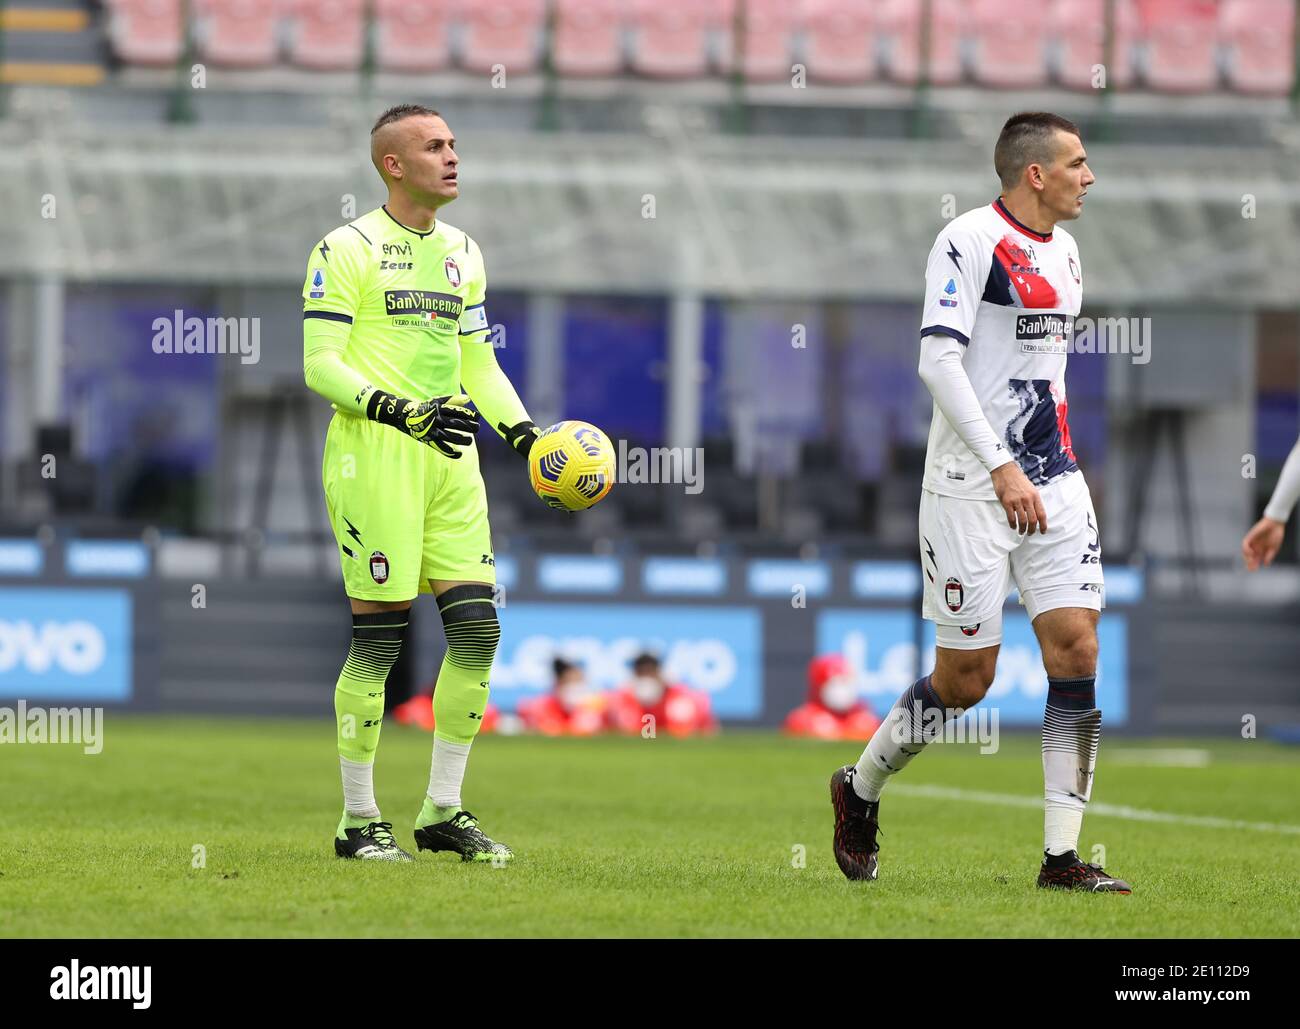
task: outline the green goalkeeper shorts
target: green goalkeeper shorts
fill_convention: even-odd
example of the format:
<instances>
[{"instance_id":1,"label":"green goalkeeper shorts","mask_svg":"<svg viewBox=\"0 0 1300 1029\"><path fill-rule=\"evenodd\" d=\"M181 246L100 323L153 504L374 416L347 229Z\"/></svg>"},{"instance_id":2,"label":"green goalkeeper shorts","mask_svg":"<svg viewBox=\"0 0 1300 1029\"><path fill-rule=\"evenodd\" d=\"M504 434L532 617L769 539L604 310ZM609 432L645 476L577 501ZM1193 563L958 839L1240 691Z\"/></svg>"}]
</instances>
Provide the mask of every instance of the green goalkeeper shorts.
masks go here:
<instances>
[{"instance_id":1,"label":"green goalkeeper shorts","mask_svg":"<svg viewBox=\"0 0 1300 1029\"><path fill-rule=\"evenodd\" d=\"M347 596L360 600L403 601L430 590L429 579L438 579L496 583L485 490L475 445L467 449L455 460L387 425L336 412L329 425L324 451L322 476L329 519L338 544Z\"/></svg>"}]
</instances>

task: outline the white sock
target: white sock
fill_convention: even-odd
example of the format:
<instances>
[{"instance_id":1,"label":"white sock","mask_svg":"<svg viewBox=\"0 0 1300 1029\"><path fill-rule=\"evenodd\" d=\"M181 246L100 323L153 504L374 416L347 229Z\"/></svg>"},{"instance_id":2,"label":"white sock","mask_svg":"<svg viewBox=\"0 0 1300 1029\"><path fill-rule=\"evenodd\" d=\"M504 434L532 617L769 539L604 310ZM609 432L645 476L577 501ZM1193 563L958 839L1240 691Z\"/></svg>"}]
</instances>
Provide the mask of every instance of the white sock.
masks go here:
<instances>
[{"instance_id":1,"label":"white sock","mask_svg":"<svg viewBox=\"0 0 1300 1029\"><path fill-rule=\"evenodd\" d=\"M853 783L854 790L860 798L869 802L878 801L883 787L891 776L904 768L934 738L937 722L942 725L942 715L931 714L927 720L926 713L941 707L941 702L931 683L930 676L926 676L904 692L887 714L867 745L857 763Z\"/></svg>"},{"instance_id":2,"label":"white sock","mask_svg":"<svg viewBox=\"0 0 1300 1029\"><path fill-rule=\"evenodd\" d=\"M1045 802L1045 814L1044 829L1045 851L1052 856L1059 856L1077 849L1084 809L1084 804L1073 798L1056 798L1049 795Z\"/></svg>"},{"instance_id":3,"label":"white sock","mask_svg":"<svg viewBox=\"0 0 1300 1029\"><path fill-rule=\"evenodd\" d=\"M1101 725L1101 711L1095 708L1068 708L1053 702L1058 697L1049 689L1049 698L1045 711L1042 734L1042 761L1044 776L1044 848L1049 855L1059 856L1077 849L1083 815L1091 792Z\"/></svg>"},{"instance_id":4,"label":"white sock","mask_svg":"<svg viewBox=\"0 0 1300 1029\"><path fill-rule=\"evenodd\" d=\"M435 805L461 809L461 789L471 745L470 743L457 744L435 737L433 749L428 795Z\"/></svg>"},{"instance_id":5,"label":"white sock","mask_svg":"<svg viewBox=\"0 0 1300 1029\"><path fill-rule=\"evenodd\" d=\"M345 806L348 814L357 817L367 817L378 821L380 813L374 794L373 779L373 763L359 763L340 756L340 760Z\"/></svg>"}]
</instances>

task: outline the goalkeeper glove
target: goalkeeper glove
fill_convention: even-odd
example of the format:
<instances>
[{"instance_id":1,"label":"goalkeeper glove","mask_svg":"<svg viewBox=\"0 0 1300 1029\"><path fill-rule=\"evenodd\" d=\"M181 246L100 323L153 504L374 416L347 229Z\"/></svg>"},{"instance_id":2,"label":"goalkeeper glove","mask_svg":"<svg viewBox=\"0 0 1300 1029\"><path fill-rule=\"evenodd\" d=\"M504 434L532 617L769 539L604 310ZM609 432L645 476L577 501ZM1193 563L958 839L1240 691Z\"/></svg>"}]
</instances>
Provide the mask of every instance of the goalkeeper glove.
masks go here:
<instances>
[{"instance_id":1,"label":"goalkeeper glove","mask_svg":"<svg viewBox=\"0 0 1300 1029\"><path fill-rule=\"evenodd\" d=\"M498 424L498 428L511 448L527 459L533 443L541 432L533 421L524 421L508 427L502 422Z\"/></svg>"},{"instance_id":2,"label":"goalkeeper glove","mask_svg":"<svg viewBox=\"0 0 1300 1029\"><path fill-rule=\"evenodd\" d=\"M473 444L472 434L477 432L479 427L476 413L468 407L470 398L463 394L435 398L418 403L377 390L371 396L367 409L367 418L392 426L425 444L436 448L447 457L459 460L463 448Z\"/></svg>"}]
</instances>

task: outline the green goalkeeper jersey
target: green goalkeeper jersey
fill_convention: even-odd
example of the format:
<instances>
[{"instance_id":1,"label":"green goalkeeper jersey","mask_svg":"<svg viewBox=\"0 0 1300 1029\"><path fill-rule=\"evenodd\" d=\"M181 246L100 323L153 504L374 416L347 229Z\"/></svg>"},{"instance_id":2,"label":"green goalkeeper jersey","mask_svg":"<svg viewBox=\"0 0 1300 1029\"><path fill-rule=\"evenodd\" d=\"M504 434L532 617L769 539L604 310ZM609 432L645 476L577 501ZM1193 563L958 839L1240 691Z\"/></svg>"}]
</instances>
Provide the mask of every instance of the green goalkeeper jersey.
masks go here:
<instances>
[{"instance_id":1,"label":"green goalkeeper jersey","mask_svg":"<svg viewBox=\"0 0 1300 1029\"><path fill-rule=\"evenodd\" d=\"M522 403L496 362L486 314L486 274L480 248L466 233L439 220L429 232L419 232L397 222L382 206L329 233L312 249L304 285L304 371L307 384L342 412L364 416L371 392L377 389L416 401L467 392L493 428L513 425L528 418Z\"/></svg>"}]
</instances>

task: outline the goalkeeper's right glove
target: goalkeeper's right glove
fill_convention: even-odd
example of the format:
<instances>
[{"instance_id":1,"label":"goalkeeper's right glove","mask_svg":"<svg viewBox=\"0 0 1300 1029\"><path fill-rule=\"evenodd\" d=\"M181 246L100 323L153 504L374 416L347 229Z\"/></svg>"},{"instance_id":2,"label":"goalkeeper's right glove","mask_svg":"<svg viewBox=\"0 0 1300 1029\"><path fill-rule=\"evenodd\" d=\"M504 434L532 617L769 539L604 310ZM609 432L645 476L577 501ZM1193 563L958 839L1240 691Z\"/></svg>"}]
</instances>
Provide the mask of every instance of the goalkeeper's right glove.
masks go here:
<instances>
[{"instance_id":1,"label":"goalkeeper's right glove","mask_svg":"<svg viewBox=\"0 0 1300 1029\"><path fill-rule=\"evenodd\" d=\"M463 448L473 444L472 434L477 432L479 425L477 415L468 405L471 398L463 394L435 398L418 403L376 389L371 396L367 408L368 418L394 427L421 442L436 448L448 458L459 459Z\"/></svg>"}]
</instances>

